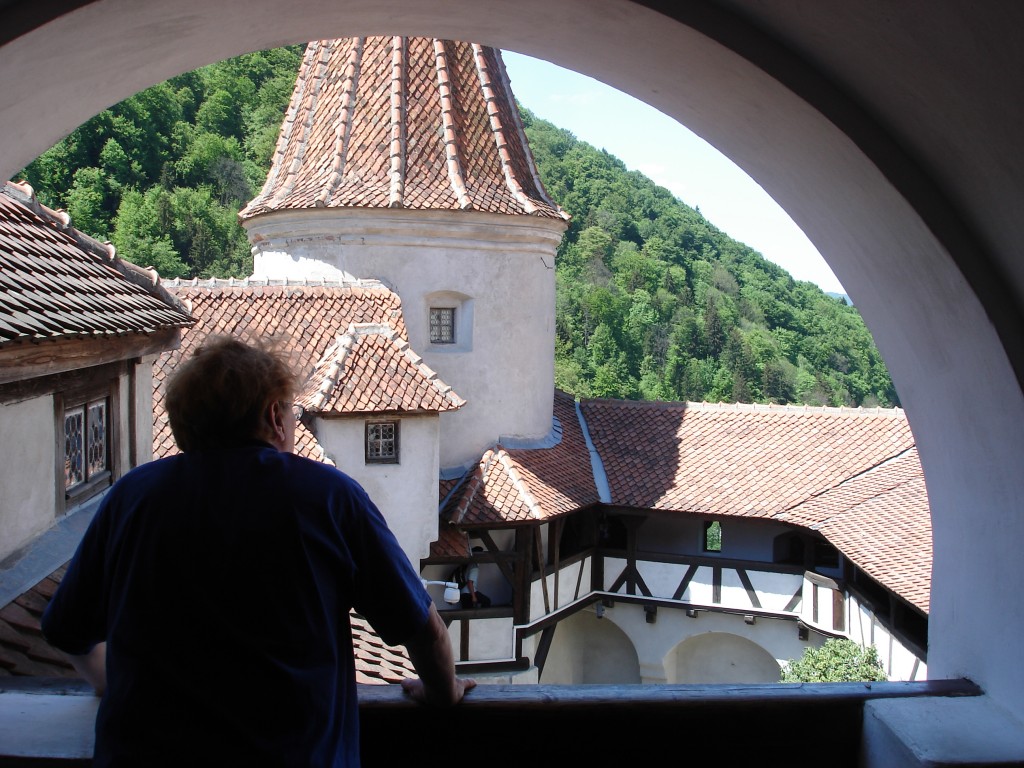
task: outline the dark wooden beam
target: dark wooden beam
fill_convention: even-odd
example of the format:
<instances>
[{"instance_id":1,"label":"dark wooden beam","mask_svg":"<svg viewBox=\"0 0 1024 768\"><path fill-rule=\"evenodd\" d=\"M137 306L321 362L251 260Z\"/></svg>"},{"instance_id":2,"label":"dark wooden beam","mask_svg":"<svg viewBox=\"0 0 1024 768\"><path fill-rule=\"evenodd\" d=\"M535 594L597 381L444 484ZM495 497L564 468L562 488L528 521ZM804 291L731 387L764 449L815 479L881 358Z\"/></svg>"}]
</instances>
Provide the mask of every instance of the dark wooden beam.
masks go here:
<instances>
[{"instance_id":1,"label":"dark wooden beam","mask_svg":"<svg viewBox=\"0 0 1024 768\"><path fill-rule=\"evenodd\" d=\"M13 344L0 348L0 384L51 375L159 353L171 349L176 349L180 343L180 329L172 328L149 334L129 334L117 337L77 338Z\"/></svg>"}]
</instances>

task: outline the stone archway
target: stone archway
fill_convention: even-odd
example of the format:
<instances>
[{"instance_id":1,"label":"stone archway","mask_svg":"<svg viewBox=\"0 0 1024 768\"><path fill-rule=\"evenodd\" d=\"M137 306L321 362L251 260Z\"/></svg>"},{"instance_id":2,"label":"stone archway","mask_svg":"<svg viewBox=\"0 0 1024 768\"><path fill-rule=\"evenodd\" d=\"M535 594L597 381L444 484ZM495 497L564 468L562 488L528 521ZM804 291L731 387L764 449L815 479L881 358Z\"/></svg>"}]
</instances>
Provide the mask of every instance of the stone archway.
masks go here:
<instances>
[{"instance_id":1,"label":"stone archway","mask_svg":"<svg viewBox=\"0 0 1024 768\"><path fill-rule=\"evenodd\" d=\"M540 682L546 684L637 684L641 682L638 654L629 637L612 621L598 618L592 611L581 611L559 622Z\"/></svg>"},{"instance_id":2,"label":"stone archway","mask_svg":"<svg viewBox=\"0 0 1024 768\"><path fill-rule=\"evenodd\" d=\"M372 33L433 35L473 40L540 56L598 77L658 107L708 138L760 182L809 234L861 309L892 372L915 431L932 498L935 544L929 667L935 676L969 676L1012 711L1024 714L1024 670L1012 656L1024 617L1003 604L1006 586L1024 583L1024 566L1014 546L1024 537L1024 429L1024 402L1017 372L1024 370L1019 334L1024 278L1024 262L1016 258L1024 233L1020 218L1022 161L1016 143L1024 107L1006 95L1020 92L1020 55L1011 35L1020 25L1020 5L1008 3L966 13L955 7L897 8L881 0L851 6L836 0L790 10L785 3L732 0L697 5L665 3L667 17L629 0L392 0L300 0L287 4L258 0L67 0L59 3L10 3L0 11L0 173L6 178L69 130L111 103L177 73L244 51L319 37ZM927 23L901 23L918 13Z\"/></svg>"},{"instance_id":3,"label":"stone archway","mask_svg":"<svg viewBox=\"0 0 1024 768\"><path fill-rule=\"evenodd\" d=\"M685 684L752 683L778 683L780 676L780 667L774 658L763 648L752 640L734 634L719 632L707 632L690 637L683 641L670 652L671 660L665 667L673 671L666 682Z\"/></svg>"}]
</instances>

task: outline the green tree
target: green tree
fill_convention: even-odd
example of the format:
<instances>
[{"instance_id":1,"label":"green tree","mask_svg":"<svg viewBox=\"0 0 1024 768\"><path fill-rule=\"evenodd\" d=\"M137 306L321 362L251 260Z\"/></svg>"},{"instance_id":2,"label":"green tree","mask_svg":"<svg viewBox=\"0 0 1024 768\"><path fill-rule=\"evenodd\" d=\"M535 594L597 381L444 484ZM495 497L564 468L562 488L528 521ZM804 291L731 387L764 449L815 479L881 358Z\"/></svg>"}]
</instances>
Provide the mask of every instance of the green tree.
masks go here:
<instances>
[{"instance_id":1,"label":"green tree","mask_svg":"<svg viewBox=\"0 0 1024 768\"><path fill-rule=\"evenodd\" d=\"M886 681L887 677L873 645L865 648L850 640L843 638L831 638L818 648L807 647L801 660L790 660L782 669L781 682L859 682Z\"/></svg>"}]
</instances>

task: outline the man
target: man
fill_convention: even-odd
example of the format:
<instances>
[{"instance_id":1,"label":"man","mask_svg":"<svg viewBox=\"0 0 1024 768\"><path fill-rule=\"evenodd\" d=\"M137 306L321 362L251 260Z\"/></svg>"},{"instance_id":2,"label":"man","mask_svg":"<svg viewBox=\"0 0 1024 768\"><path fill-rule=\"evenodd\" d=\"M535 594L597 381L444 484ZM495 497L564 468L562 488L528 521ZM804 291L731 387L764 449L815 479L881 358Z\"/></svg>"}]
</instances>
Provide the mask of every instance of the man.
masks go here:
<instances>
[{"instance_id":1,"label":"man","mask_svg":"<svg viewBox=\"0 0 1024 768\"><path fill-rule=\"evenodd\" d=\"M355 482L332 467L294 456L293 376L282 359L271 351L225 338L209 340L181 367L168 385L166 402L171 427L182 454L138 467L118 481L103 501L42 621L47 640L64 651L102 696L96 723L95 765L359 765L358 721L349 613L352 608L367 618L388 644L405 644L420 678L402 685L414 699L441 705L455 705L475 683L457 678L447 632L420 580L372 502Z\"/></svg>"},{"instance_id":2,"label":"man","mask_svg":"<svg viewBox=\"0 0 1024 768\"><path fill-rule=\"evenodd\" d=\"M471 559L464 567L464 574L463 581L460 591L460 604L463 609L484 608L491 606L491 601L489 597L477 589L479 573L479 565L477 561L477 555L483 552L483 546L474 546L471 551Z\"/></svg>"}]
</instances>

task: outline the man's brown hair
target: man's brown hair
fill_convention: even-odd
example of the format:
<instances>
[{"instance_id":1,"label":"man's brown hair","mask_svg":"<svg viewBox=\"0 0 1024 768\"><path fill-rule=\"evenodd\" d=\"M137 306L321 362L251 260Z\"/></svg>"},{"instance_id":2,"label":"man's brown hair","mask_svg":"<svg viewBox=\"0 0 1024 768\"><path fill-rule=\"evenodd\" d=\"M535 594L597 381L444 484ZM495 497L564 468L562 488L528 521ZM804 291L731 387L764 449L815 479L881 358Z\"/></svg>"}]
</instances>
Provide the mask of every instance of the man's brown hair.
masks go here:
<instances>
[{"instance_id":1,"label":"man's brown hair","mask_svg":"<svg viewBox=\"0 0 1024 768\"><path fill-rule=\"evenodd\" d=\"M180 366L169 381L166 392L166 407L173 435L180 449L188 451L232 444L247 439L264 437L264 428L261 418L265 408L274 401L291 403L296 389L296 378L281 353L259 342L250 345L231 337L216 336L207 338L187 361Z\"/></svg>"}]
</instances>

